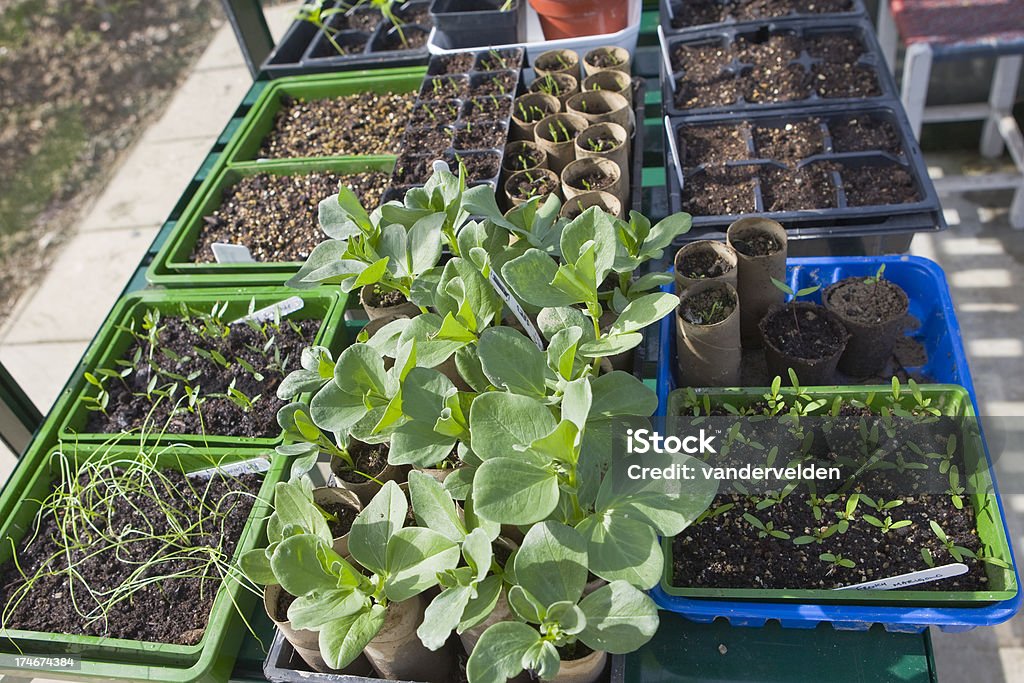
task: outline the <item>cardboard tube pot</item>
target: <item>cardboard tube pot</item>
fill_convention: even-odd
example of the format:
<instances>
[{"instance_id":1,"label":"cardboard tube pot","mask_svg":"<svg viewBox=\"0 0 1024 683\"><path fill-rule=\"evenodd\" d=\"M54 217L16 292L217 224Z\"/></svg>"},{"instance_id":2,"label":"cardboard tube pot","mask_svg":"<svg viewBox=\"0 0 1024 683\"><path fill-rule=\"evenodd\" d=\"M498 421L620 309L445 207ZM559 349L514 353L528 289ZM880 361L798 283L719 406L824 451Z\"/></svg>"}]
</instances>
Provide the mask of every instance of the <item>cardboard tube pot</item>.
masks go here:
<instances>
[{"instance_id":1,"label":"cardboard tube pot","mask_svg":"<svg viewBox=\"0 0 1024 683\"><path fill-rule=\"evenodd\" d=\"M559 186L559 178L554 172L548 169L538 169L534 171L524 171L513 174L506 183L504 190L512 206L518 206L537 196L545 197L551 194L560 195ZM539 190L527 196L520 189L526 185L534 185L542 183L546 189Z\"/></svg>"},{"instance_id":2,"label":"cardboard tube pot","mask_svg":"<svg viewBox=\"0 0 1024 683\"><path fill-rule=\"evenodd\" d=\"M760 322L759 327L762 336L768 370L772 377L779 376L787 386L790 382L787 369L793 368L802 386L835 385L835 371L849 339L849 333L838 317L823 307L809 302L791 302L785 305L773 307ZM804 335L816 335L816 331L828 337L821 350L811 357L796 353L792 349Z\"/></svg>"},{"instance_id":3,"label":"cardboard tube pot","mask_svg":"<svg viewBox=\"0 0 1024 683\"><path fill-rule=\"evenodd\" d=\"M597 206L607 213L623 218L622 204L615 196L603 191L595 191L578 195L565 202L560 212L560 216L571 219L575 218L592 206Z\"/></svg>"},{"instance_id":4,"label":"cardboard tube pot","mask_svg":"<svg viewBox=\"0 0 1024 683\"><path fill-rule=\"evenodd\" d=\"M682 294L693 285L708 280L716 280L726 282L735 288L737 284L737 256L734 250L726 244L712 240L699 240L685 245L678 250L674 259L674 270L677 293Z\"/></svg>"},{"instance_id":5,"label":"cardboard tube pot","mask_svg":"<svg viewBox=\"0 0 1024 683\"><path fill-rule=\"evenodd\" d=\"M626 28L628 22L629 4L626 0L529 0L530 4L538 14L545 39L549 40L615 33Z\"/></svg>"},{"instance_id":6,"label":"cardboard tube pot","mask_svg":"<svg viewBox=\"0 0 1024 683\"><path fill-rule=\"evenodd\" d=\"M563 73L539 76L532 81L528 89L530 93L543 93L557 97L564 112L568 98L579 91L579 81L576 77Z\"/></svg>"},{"instance_id":7,"label":"cardboard tube pot","mask_svg":"<svg viewBox=\"0 0 1024 683\"><path fill-rule=\"evenodd\" d=\"M322 673L341 673L357 676L364 676L372 674L372 668L365 656L360 655L347 667L340 671L329 668L319 652L319 632L303 629L294 629L287 618L286 608L282 605L290 598L279 585L267 585L264 590L264 607L269 617L300 656L314 671Z\"/></svg>"},{"instance_id":8,"label":"cardboard tube pot","mask_svg":"<svg viewBox=\"0 0 1024 683\"><path fill-rule=\"evenodd\" d=\"M568 111L581 115L592 124L608 122L615 123L623 127L631 134L633 127L633 113L626 98L613 92L597 90L577 93L567 99L566 106Z\"/></svg>"},{"instance_id":9,"label":"cardboard tube pot","mask_svg":"<svg viewBox=\"0 0 1024 683\"><path fill-rule=\"evenodd\" d=\"M733 285L725 281L709 280L692 285L680 297L680 303L676 310L676 328L677 372L680 386L693 387L736 386L740 384L742 349L740 338L740 299Z\"/></svg>"},{"instance_id":10,"label":"cardboard tube pot","mask_svg":"<svg viewBox=\"0 0 1024 683\"><path fill-rule=\"evenodd\" d=\"M598 190L610 193L624 204L628 199L628 187L623 181L621 172L617 164L607 159L595 158L585 158L574 161L565 167L561 174L562 190L568 203L576 196ZM600 177L604 179L604 184L587 181L588 177Z\"/></svg>"},{"instance_id":11,"label":"cardboard tube pot","mask_svg":"<svg viewBox=\"0 0 1024 683\"><path fill-rule=\"evenodd\" d=\"M539 122L535 129L535 143L546 152L548 163L548 168L557 175L570 163L575 160L575 150L574 143L576 136L583 132L588 126L587 120L579 115L570 113L561 113L546 117Z\"/></svg>"},{"instance_id":12,"label":"cardboard tube pot","mask_svg":"<svg viewBox=\"0 0 1024 683\"><path fill-rule=\"evenodd\" d=\"M772 278L785 283L787 251L787 236L784 227L774 220L756 217L746 217L731 223L727 231L727 244L734 249L737 257L737 289L742 303L741 318L741 334L744 348L761 348L761 336L757 325L772 306L782 304L786 295L772 283Z\"/></svg>"},{"instance_id":13,"label":"cardboard tube pot","mask_svg":"<svg viewBox=\"0 0 1024 683\"><path fill-rule=\"evenodd\" d=\"M592 49L584 55L583 64L584 71L587 76L606 70L616 70L628 75L631 71L631 60L629 51L622 47L614 46L606 46Z\"/></svg>"},{"instance_id":14,"label":"cardboard tube pot","mask_svg":"<svg viewBox=\"0 0 1024 683\"><path fill-rule=\"evenodd\" d=\"M499 180L499 199L507 199L504 188L510 177L516 173L524 170L531 171L547 168L547 154L534 141L518 140L507 144L504 149L501 172Z\"/></svg>"},{"instance_id":15,"label":"cardboard tube pot","mask_svg":"<svg viewBox=\"0 0 1024 683\"><path fill-rule=\"evenodd\" d=\"M562 103L557 97L543 93L529 93L516 98L513 103L512 124L510 128L510 135L512 139L534 141L535 137L534 131L538 121L548 116L562 112Z\"/></svg>"},{"instance_id":16,"label":"cardboard tube pot","mask_svg":"<svg viewBox=\"0 0 1024 683\"><path fill-rule=\"evenodd\" d=\"M633 97L632 78L627 74L617 70L602 70L585 77L581 87L581 91L610 91L621 95L629 101L631 108Z\"/></svg>"},{"instance_id":17,"label":"cardboard tube pot","mask_svg":"<svg viewBox=\"0 0 1024 683\"><path fill-rule=\"evenodd\" d=\"M891 357L897 340L902 334L909 306L909 299L902 288L888 280L868 281L863 277L845 279L831 285L822 294L822 305L840 319L851 335L837 367L845 373L854 377L867 377L881 372Z\"/></svg>"},{"instance_id":18,"label":"cardboard tube pot","mask_svg":"<svg viewBox=\"0 0 1024 683\"><path fill-rule=\"evenodd\" d=\"M589 127L578 136L575 141L576 159L589 158L606 158L616 163L619 167L626 185L629 186L629 136L625 129L619 123L597 123Z\"/></svg>"},{"instance_id":19,"label":"cardboard tube pot","mask_svg":"<svg viewBox=\"0 0 1024 683\"><path fill-rule=\"evenodd\" d=\"M422 311L413 303L403 299L401 303L390 305L383 304L380 300L380 296L376 290L377 285L365 285L359 290L359 300L370 321L389 316L397 316L414 317Z\"/></svg>"},{"instance_id":20,"label":"cardboard tube pot","mask_svg":"<svg viewBox=\"0 0 1024 683\"><path fill-rule=\"evenodd\" d=\"M349 470L344 462L338 458L332 458L330 464L331 471L335 475L336 485L355 494L364 506L368 504L380 489L382 484L389 480L404 481L404 469L388 464L374 472L361 472L370 478ZM378 444L366 444L362 442L353 440L348 449L358 468L360 459L359 455L365 449L378 447Z\"/></svg>"},{"instance_id":21,"label":"cardboard tube pot","mask_svg":"<svg viewBox=\"0 0 1024 683\"><path fill-rule=\"evenodd\" d=\"M565 74L579 79L580 73L579 55L572 49L555 49L543 52L533 60L533 67L538 77L549 74Z\"/></svg>"},{"instance_id":22,"label":"cardboard tube pot","mask_svg":"<svg viewBox=\"0 0 1024 683\"><path fill-rule=\"evenodd\" d=\"M316 505L327 512L331 513L339 507L347 509L357 514L362 510L363 504L355 493L346 489L338 487L327 486L315 488L313 492L313 498ZM335 536L333 540L333 549L343 556L348 554L348 544L349 532Z\"/></svg>"},{"instance_id":23,"label":"cardboard tube pot","mask_svg":"<svg viewBox=\"0 0 1024 683\"><path fill-rule=\"evenodd\" d=\"M402 602L392 602L388 604L385 621L379 632L364 648L364 653L378 674L384 679L411 681L426 681L430 683L446 683L450 680L453 658L451 650L447 645L436 651L430 651L423 646L415 632L422 622L426 603L424 596L420 594Z\"/></svg>"},{"instance_id":24,"label":"cardboard tube pot","mask_svg":"<svg viewBox=\"0 0 1024 683\"><path fill-rule=\"evenodd\" d=\"M606 665L607 653L603 651L594 651L586 656L578 659L570 660L561 659L559 673L552 679L551 683L593 683L600 678Z\"/></svg>"}]
</instances>

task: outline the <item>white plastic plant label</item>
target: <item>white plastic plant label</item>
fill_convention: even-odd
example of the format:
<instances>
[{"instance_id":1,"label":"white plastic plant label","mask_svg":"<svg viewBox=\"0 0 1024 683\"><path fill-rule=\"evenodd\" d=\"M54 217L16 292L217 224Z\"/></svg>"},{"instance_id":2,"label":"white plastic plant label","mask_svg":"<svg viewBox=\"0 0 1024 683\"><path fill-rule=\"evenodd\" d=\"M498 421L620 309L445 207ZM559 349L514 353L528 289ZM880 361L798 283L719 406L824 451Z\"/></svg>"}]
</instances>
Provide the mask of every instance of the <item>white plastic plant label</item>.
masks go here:
<instances>
[{"instance_id":1,"label":"white plastic plant label","mask_svg":"<svg viewBox=\"0 0 1024 683\"><path fill-rule=\"evenodd\" d=\"M532 341L543 351L545 347L543 339L529 317L518 302L498 276L496 272L492 269L489 279L492 286L525 330Z\"/></svg>"},{"instance_id":2,"label":"white plastic plant label","mask_svg":"<svg viewBox=\"0 0 1024 683\"><path fill-rule=\"evenodd\" d=\"M890 590L904 588L919 584L958 576L966 573L969 568L963 563L953 563L947 565L916 571L895 576L837 588L833 590Z\"/></svg>"},{"instance_id":3,"label":"white plastic plant label","mask_svg":"<svg viewBox=\"0 0 1024 683\"><path fill-rule=\"evenodd\" d=\"M227 243L213 243L211 247L217 263L245 263L256 262L247 246Z\"/></svg>"},{"instance_id":4,"label":"white plastic plant label","mask_svg":"<svg viewBox=\"0 0 1024 683\"><path fill-rule=\"evenodd\" d=\"M222 466L217 466L197 471L191 472L186 475L189 478L201 480L208 480L216 474L220 474L227 477L236 477L245 474L259 474L269 471L270 467L270 461L265 458L255 458Z\"/></svg>"},{"instance_id":5,"label":"white plastic plant label","mask_svg":"<svg viewBox=\"0 0 1024 683\"><path fill-rule=\"evenodd\" d=\"M246 323L250 321L259 323L274 319L277 314L282 318L302 309L304 305L304 300L296 295L287 299L265 307L232 322L232 325Z\"/></svg>"}]
</instances>

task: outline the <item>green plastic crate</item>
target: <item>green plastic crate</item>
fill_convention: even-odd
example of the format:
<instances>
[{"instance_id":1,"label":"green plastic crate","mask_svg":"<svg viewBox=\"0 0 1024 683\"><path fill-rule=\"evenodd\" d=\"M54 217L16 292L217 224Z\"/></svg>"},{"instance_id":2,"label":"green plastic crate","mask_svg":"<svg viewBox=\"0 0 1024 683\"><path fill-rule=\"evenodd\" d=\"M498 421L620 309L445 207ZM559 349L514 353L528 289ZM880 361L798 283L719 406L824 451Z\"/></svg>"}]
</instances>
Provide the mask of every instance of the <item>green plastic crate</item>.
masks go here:
<instances>
[{"instance_id":1,"label":"green plastic crate","mask_svg":"<svg viewBox=\"0 0 1024 683\"><path fill-rule=\"evenodd\" d=\"M284 288L252 288L177 290L146 290L125 297L108 318L92 344L99 351L92 354L84 370L92 371L101 367L112 367L115 360L123 357L132 342L131 334L119 328L135 319L137 326L148 309L156 308L165 316L176 315L182 302L206 311L216 303L228 302L226 319L236 319L245 315L253 298L257 309L297 296L305 300L304 308L290 316L294 320L316 319L324 321L315 338L315 343L330 348L335 354L347 345L348 339L343 322L344 308L348 297L336 287L323 287L318 289L300 291ZM95 443L108 442L114 434L84 433L90 411L79 401L82 396L97 396L99 390L85 382L84 373L79 373L72 384L76 400L61 423L59 436L62 440ZM282 436L271 438L252 438L213 435L151 434L148 438L153 441L181 443L197 446L252 447L267 448L281 443Z\"/></svg>"},{"instance_id":2,"label":"green plastic crate","mask_svg":"<svg viewBox=\"0 0 1024 683\"><path fill-rule=\"evenodd\" d=\"M199 643L189 646L90 636L10 630L0 630L0 674L22 677L30 674L66 680L181 681L226 681L229 677L259 597L235 580L226 579L221 585L212 607L208 624ZM0 563L10 559L12 542L17 543L30 529L42 498L48 494L59 472L53 458L54 448L33 470L25 485L16 489L7 486L0 502L5 509L13 509L0 528ZM256 500L236 547L235 558L263 543L275 484L287 478L288 466L285 458L272 457ZM190 472L247 460L270 453L241 449L203 449L176 446L159 450L158 462L167 468ZM72 463L82 463L96 459L131 458L139 448L119 444L114 446L88 445L73 447ZM78 669L62 669L41 664L36 668L19 667L18 658L26 656L71 657L79 661Z\"/></svg>"},{"instance_id":3,"label":"green plastic crate","mask_svg":"<svg viewBox=\"0 0 1024 683\"><path fill-rule=\"evenodd\" d=\"M670 596L727 600L755 600L777 602L868 604L975 606L1012 599L1019 590L1012 568L1001 568L988 563L984 565L990 589L986 591L863 590L845 591L798 589L769 589L697 588L672 585L673 567L672 537L667 537L662 540L665 560L661 589ZM967 497L976 514L978 536L987 552L1011 565L1013 561L1002 515L981 437L978 433L963 446L966 472L963 478L965 484L969 482ZM957 385L921 385L920 389L945 416L975 418L975 412L967 390ZM712 408L727 401L736 408L745 407L763 400L765 388L702 388L695 390L698 396L710 395ZM886 394L892 392L889 386L839 386L803 388L811 398L826 398L828 406L836 396L863 399L869 394ZM686 394L686 389L679 389L669 394L667 417L680 417Z\"/></svg>"}]
</instances>

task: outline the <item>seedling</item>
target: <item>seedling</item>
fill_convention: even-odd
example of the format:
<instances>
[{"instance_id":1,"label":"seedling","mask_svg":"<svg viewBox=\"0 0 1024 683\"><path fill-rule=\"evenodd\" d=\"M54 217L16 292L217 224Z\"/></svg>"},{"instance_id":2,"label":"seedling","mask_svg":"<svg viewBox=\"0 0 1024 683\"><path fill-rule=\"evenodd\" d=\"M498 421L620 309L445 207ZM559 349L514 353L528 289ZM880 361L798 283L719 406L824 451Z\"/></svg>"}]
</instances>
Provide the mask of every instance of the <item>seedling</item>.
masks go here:
<instances>
[{"instance_id":1,"label":"seedling","mask_svg":"<svg viewBox=\"0 0 1024 683\"><path fill-rule=\"evenodd\" d=\"M903 500L898 499L887 501L883 498L874 499L867 495L862 493L859 498L866 503L876 511L880 513L885 513L898 507L904 504Z\"/></svg>"},{"instance_id":2,"label":"seedling","mask_svg":"<svg viewBox=\"0 0 1024 683\"><path fill-rule=\"evenodd\" d=\"M803 288L795 291L785 283L771 277L772 284L782 292L792 297L796 300L802 297L808 296L820 290L821 286L819 285ZM802 333L800 329L798 318L795 307L793 310L793 316L798 335L802 337Z\"/></svg>"},{"instance_id":3,"label":"seedling","mask_svg":"<svg viewBox=\"0 0 1024 683\"><path fill-rule=\"evenodd\" d=\"M812 513L816 521L821 521L824 515L823 506L833 503L839 499L839 495L835 493L828 494L823 497L818 496L815 484L812 482L808 483L809 492L806 504L812 508Z\"/></svg>"},{"instance_id":4,"label":"seedling","mask_svg":"<svg viewBox=\"0 0 1024 683\"><path fill-rule=\"evenodd\" d=\"M700 514L697 518L694 523L699 524L705 521L719 517L735 507L735 503L727 503L713 508L709 508Z\"/></svg>"},{"instance_id":5,"label":"seedling","mask_svg":"<svg viewBox=\"0 0 1024 683\"><path fill-rule=\"evenodd\" d=\"M826 526L820 526L813 529L810 535L797 536L792 542L797 545L804 545L812 543L822 544L826 540L838 532L838 524Z\"/></svg>"},{"instance_id":6,"label":"seedling","mask_svg":"<svg viewBox=\"0 0 1024 683\"><path fill-rule=\"evenodd\" d=\"M880 520L879 518L866 513L863 517L864 521L879 529L884 534L888 534L890 531L910 526L913 522L910 520L905 520L893 521L892 517L887 515L884 520Z\"/></svg>"},{"instance_id":7,"label":"seedling","mask_svg":"<svg viewBox=\"0 0 1024 683\"><path fill-rule=\"evenodd\" d=\"M931 529L940 542L954 559L958 562L962 562L965 557L976 558L975 553L969 549L955 544L947 535L938 523L933 520L929 520L929 525Z\"/></svg>"},{"instance_id":8,"label":"seedling","mask_svg":"<svg viewBox=\"0 0 1024 683\"><path fill-rule=\"evenodd\" d=\"M843 510L835 513L841 522L838 523L839 533L846 533L851 523L857 520L856 511L860 498L859 494L854 494L850 495Z\"/></svg>"},{"instance_id":9,"label":"seedling","mask_svg":"<svg viewBox=\"0 0 1024 683\"><path fill-rule=\"evenodd\" d=\"M784 487L781 491L766 493L763 499L756 504L755 508L759 511L782 503L793 491L797 486L796 482L791 482Z\"/></svg>"},{"instance_id":10,"label":"seedling","mask_svg":"<svg viewBox=\"0 0 1024 683\"><path fill-rule=\"evenodd\" d=\"M788 540L792 537L788 533L774 528L774 522L765 523L750 513L743 513L743 519L758 530L757 534L759 538L771 537L782 540Z\"/></svg>"},{"instance_id":11,"label":"seedling","mask_svg":"<svg viewBox=\"0 0 1024 683\"><path fill-rule=\"evenodd\" d=\"M945 492L950 497L951 501L956 509L963 509L963 495L966 489L960 485L960 477L958 468L954 466L950 468L948 475L949 477L949 486Z\"/></svg>"},{"instance_id":12,"label":"seedling","mask_svg":"<svg viewBox=\"0 0 1024 683\"><path fill-rule=\"evenodd\" d=\"M593 189L593 185L585 178L581 178L580 183L586 191L590 191Z\"/></svg>"},{"instance_id":13,"label":"seedling","mask_svg":"<svg viewBox=\"0 0 1024 683\"><path fill-rule=\"evenodd\" d=\"M819 560L830 565L827 574L830 575L835 572L838 568L846 568L851 569L855 567L856 563L852 560L845 558L841 554L825 553L819 554Z\"/></svg>"}]
</instances>

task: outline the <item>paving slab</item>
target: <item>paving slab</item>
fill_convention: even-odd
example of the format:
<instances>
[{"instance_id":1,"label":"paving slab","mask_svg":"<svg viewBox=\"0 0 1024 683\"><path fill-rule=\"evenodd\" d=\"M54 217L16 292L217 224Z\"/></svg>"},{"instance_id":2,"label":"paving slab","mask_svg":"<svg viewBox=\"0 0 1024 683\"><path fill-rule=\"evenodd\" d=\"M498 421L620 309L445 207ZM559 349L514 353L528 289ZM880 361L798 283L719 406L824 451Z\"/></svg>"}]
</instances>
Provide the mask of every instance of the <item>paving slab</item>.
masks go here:
<instances>
[{"instance_id":1,"label":"paving slab","mask_svg":"<svg viewBox=\"0 0 1024 683\"><path fill-rule=\"evenodd\" d=\"M248 70L243 64L230 67L199 71L194 71L178 90L162 116L148 129L140 147L147 150L155 143L183 140L200 140L204 142L207 150L226 125L252 83ZM189 167L190 172L196 169Z\"/></svg>"},{"instance_id":2,"label":"paving slab","mask_svg":"<svg viewBox=\"0 0 1024 683\"><path fill-rule=\"evenodd\" d=\"M34 403L44 415L49 411L89 344L89 340L60 342L4 344L0 349L0 360Z\"/></svg>"}]
</instances>

